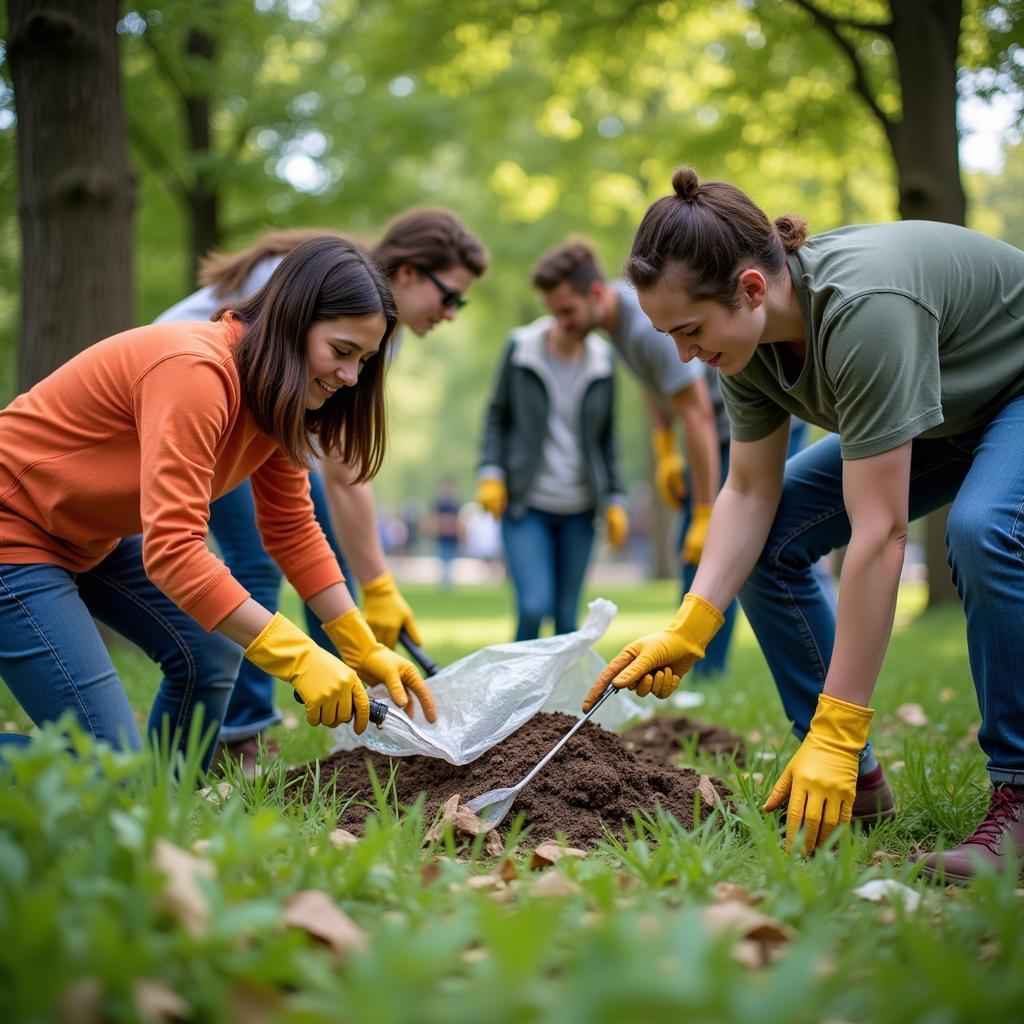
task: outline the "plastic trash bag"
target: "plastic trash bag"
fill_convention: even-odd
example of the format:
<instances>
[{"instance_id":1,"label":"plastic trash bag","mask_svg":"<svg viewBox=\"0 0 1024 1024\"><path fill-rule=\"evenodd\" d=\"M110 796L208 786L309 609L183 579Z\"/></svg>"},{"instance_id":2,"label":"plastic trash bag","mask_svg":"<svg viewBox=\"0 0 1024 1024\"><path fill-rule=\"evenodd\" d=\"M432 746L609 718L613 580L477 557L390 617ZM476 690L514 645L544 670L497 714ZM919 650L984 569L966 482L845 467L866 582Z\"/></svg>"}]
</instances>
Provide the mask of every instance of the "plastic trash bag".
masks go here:
<instances>
[{"instance_id":1,"label":"plastic trash bag","mask_svg":"<svg viewBox=\"0 0 1024 1024\"><path fill-rule=\"evenodd\" d=\"M456 765L468 764L519 728L537 712L564 711L578 716L583 698L606 663L591 647L606 631L617 610L612 602L599 598L590 604L588 617L580 629L569 634L486 647L446 667L429 680L437 708L437 722L431 725L419 713L414 721L432 740L429 746L397 729L390 731L387 719L382 729L371 726L359 737L348 725L336 728L334 751L364 748L395 756L418 754L439 756ZM626 690L607 701L591 720L613 731L631 720L648 717L653 711L650 704ZM380 698L394 708L389 698Z\"/></svg>"}]
</instances>

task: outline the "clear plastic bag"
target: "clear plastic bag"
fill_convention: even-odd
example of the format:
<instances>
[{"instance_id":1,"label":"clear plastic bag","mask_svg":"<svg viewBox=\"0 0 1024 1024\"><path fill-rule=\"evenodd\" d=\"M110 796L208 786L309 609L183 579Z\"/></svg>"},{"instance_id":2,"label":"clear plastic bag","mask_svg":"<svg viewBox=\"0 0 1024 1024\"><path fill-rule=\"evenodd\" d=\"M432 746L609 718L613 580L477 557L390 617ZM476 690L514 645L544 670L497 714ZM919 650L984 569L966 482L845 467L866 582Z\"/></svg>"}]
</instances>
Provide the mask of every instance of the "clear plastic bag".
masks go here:
<instances>
[{"instance_id":1,"label":"clear plastic bag","mask_svg":"<svg viewBox=\"0 0 1024 1024\"><path fill-rule=\"evenodd\" d=\"M486 647L442 669L429 681L437 707L437 722L431 725L419 714L414 721L430 740L428 745L401 729L390 727L387 719L382 729L371 726L359 737L348 725L335 729L335 750L352 750L360 747L395 756L418 754L440 756L456 766L469 763L516 730L538 712L563 711L578 715L583 698L606 663L591 648L606 631L617 610L612 602L601 598L590 603L588 616L581 629L569 634ZM604 703L592 720L610 730L651 714L650 701L642 701L626 690Z\"/></svg>"}]
</instances>

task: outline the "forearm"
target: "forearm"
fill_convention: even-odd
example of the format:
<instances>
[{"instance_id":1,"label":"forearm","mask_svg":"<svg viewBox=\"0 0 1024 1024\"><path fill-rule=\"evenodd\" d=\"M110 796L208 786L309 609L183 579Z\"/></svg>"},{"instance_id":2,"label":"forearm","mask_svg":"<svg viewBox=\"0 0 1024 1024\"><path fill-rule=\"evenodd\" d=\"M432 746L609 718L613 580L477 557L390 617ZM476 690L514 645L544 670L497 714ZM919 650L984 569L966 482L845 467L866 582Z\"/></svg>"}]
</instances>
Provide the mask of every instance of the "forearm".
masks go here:
<instances>
[{"instance_id":1,"label":"forearm","mask_svg":"<svg viewBox=\"0 0 1024 1024\"><path fill-rule=\"evenodd\" d=\"M248 647L270 621L273 614L253 599L249 598L219 623L214 629L243 647Z\"/></svg>"},{"instance_id":2,"label":"forearm","mask_svg":"<svg viewBox=\"0 0 1024 1024\"><path fill-rule=\"evenodd\" d=\"M691 590L721 611L728 607L749 575L762 551L778 507L778 498L767 496L756 491L744 491L731 487L728 481L715 502L702 555Z\"/></svg>"},{"instance_id":3,"label":"forearm","mask_svg":"<svg viewBox=\"0 0 1024 1024\"><path fill-rule=\"evenodd\" d=\"M378 533L375 500L370 483L350 484L325 476L325 483L335 535L353 574L360 583L365 583L389 571Z\"/></svg>"},{"instance_id":4,"label":"forearm","mask_svg":"<svg viewBox=\"0 0 1024 1024\"><path fill-rule=\"evenodd\" d=\"M905 548L905 533L897 531L892 533L858 536L855 531L848 547L841 574L835 643L824 690L830 696L865 707L869 704L891 633Z\"/></svg>"},{"instance_id":5,"label":"forearm","mask_svg":"<svg viewBox=\"0 0 1024 1024\"><path fill-rule=\"evenodd\" d=\"M692 499L695 504L709 505L714 503L720 483L720 461L718 437L714 417L706 415L699 407L687 406L681 417L685 433L685 445L690 473L690 484Z\"/></svg>"}]
</instances>

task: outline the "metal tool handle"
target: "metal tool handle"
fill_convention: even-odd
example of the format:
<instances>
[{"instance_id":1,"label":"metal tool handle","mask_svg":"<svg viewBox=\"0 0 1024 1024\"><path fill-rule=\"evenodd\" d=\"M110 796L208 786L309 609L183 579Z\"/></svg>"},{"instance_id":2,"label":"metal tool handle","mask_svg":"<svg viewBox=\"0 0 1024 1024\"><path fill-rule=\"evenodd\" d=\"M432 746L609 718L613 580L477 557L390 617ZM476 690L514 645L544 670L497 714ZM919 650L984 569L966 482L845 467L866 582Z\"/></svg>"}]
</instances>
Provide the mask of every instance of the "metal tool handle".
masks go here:
<instances>
[{"instance_id":1,"label":"metal tool handle","mask_svg":"<svg viewBox=\"0 0 1024 1024\"><path fill-rule=\"evenodd\" d=\"M610 695L616 691L614 687L609 686L588 712L581 717L574 725L515 787L518 791L523 789L581 727L587 722Z\"/></svg>"},{"instance_id":2,"label":"metal tool handle","mask_svg":"<svg viewBox=\"0 0 1024 1024\"><path fill-rule=\"evenodd\" d=\"M399 640L410 656L418 665L426 677L431 677L437 674L440 670L436 662L417 644L411 638L405 628L401 628L399 635Z\"/></svg>"}]
</instances>

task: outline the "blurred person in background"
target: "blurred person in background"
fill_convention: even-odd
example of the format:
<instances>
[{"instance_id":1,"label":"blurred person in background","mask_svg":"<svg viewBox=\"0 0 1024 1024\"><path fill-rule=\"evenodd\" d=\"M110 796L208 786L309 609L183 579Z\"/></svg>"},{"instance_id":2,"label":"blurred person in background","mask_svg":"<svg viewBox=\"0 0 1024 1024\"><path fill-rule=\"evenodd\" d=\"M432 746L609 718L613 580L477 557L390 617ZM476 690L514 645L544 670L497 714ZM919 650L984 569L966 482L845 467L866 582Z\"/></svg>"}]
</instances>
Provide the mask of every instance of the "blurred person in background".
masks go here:
<instances>
[{"instance_id":1,"label":"blurred person in background","mask_svg":"<svg viewBox=\"0 0 1024 1024\"><path fill-rule=\"evenodd\" d=\"M399 324L421 338L441 323L452 320L466 303L466 293L487 268L488 252L451 211L441 208L414 208L388 223L383 236L367 249L385 275L398 307ZM377 639L393 649L403 628L415 643L423 643L411 609L399 591L381 548L372 485L357 478L343 460L328 452L310 466L309 479L317 520L344 568L347 562L362 590L364 614ZM309 237L326 234L341 237L337 231L295 229L268 233L240 253L211 255L203 264L199 276L203 287L160 315L156 322L209 320L218 308L238 302L258 291L289 252ZM260 541L251 486L247 481L211 505L209 528L228 567L265 608L277 610L282 576ZM254 770L264 732L282 718L275 705L273 677L248 661L243 663L222 726L219 756L239 760L247 771ZM306 606L306 622L309 633L321 646L330 646L316 613ZM400 330L388 358L393 358L402 340Z\"/></svg>"},{"instance_id":2,"label":"blurred person in background","mask_svg":"<svg viewBox=\"0 0 1024 1024\"><path fill-rule=\"evenodd\" d=\"M455 482L450 478L446 478L442 481L434 504L432 526L440 563L440 586L446 592L452 588L452 565L458 554L462 536L460 509Z\"/></svg>"}]
</instances>

